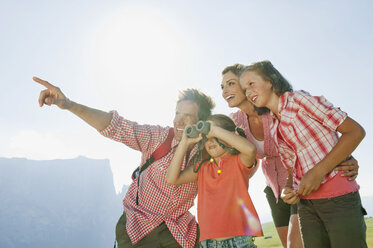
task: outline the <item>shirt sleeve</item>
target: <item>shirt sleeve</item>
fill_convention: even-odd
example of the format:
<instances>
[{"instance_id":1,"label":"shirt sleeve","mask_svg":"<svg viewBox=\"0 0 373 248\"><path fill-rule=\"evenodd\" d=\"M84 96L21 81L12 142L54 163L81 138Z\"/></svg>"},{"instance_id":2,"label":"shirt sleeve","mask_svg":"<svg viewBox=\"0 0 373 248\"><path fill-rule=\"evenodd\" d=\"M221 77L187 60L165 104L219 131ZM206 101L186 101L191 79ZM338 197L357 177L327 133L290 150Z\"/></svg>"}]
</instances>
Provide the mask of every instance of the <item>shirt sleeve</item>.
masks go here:
<instances>
[{"instance_id":1,"label":"shirt sleeve","mask_svg":"<svg viewBox=\"0 0 373 248\"><path fill-rule=\"evenodd\" d=\"M338 128L347 117L347 113L343 112L340 108L334 107L332 103L331 103L323 96L311 96L308 92L302 91L298 91L300 92L295 92L294 96L294 100L300 107L301 111L330 129L334 131Z\"/></svg>"},{"instance_id":2,"label":"shirt sleeve","mask_svg":"<svg viewBox=\"0 0 373 248\"><path fill-rule=\"evenodd\" d=\"M102 134L102 135L116 141L124 144L131 148L142 152L152 150L160 141L166 139L163 136L167 135L166 128L158 126L146 125L140 125L135 122L127 120L122 117L115 111L111 111L113 117L109 126L99 132Z\"/></svg>"},{"instance_id":3,"label":"shirt sleeve","mask_svg":"<svg viewBox=\"0 0 373 248\"><path fill-rule=\"evenodd\" d=\"M254 163L250 166L252 167L246 167L241 161L241 153L239 153L239 154L235 156L236 161L237 165L242 169L240 170L246 171L246 173L251 173L251 172L254 168L258 166L259 161L258 160L254 161Z\"/></svg>"},{"instance_id":4,"label":"shirt sleeve","mask_svg":"<svg viewBox=\"0 0 373 248\"><path fill-rule=\"evenodd\" d=\"M239 127L243 129L245 129L244 121L242 115L243 111L242 113L239 109L239 111L232 113L229 114L229 117L233 120L237 127ZM244 114L244 118L246 118L246 114Z\"/></svg>"}]
</instances>

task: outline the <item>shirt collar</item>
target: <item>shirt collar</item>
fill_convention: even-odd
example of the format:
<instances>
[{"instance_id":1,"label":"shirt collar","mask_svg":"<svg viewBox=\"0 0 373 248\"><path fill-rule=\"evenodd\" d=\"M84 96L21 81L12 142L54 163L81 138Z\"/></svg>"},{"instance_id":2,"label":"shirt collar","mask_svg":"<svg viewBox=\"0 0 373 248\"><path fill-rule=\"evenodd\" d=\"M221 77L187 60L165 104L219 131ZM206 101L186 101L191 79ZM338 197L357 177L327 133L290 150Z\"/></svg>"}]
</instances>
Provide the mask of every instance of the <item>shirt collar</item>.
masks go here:
<instances>
[{"instance_id":1,"label":"shirt collar","mask_svg":"<svg viewBox=\"0 0 373 248\"><path fill-rule=\"evenodd\" d=\"M175 148L179 143L179 141L178 141L174 138L173 137L171 144L171 148Z\"/></svg>"},{"instance_id":2,"label":"shirt collar","mask_svg":"<svg viewBox=\"0 0 373 248\"><path fill-rule=\"evenodd\" d=\"M229 160L233 155L231 153L227 152L227 153L220 157L221 162L222 161Z\"/></svg>"},{"instance_id":3,"label":"shirt collar","mask_svg":"<svg viewBox=\"0 0 373 248\"><path fill-rule=\"evenodd\" d=\"M288 97L291 92L287 92L283 93L279 98L278 109L279 116L281 116L282 111L286 108L288 101ZM271 111L270 113L273 119L277 119L276 115Z\"/></svg>"}]
</instances>

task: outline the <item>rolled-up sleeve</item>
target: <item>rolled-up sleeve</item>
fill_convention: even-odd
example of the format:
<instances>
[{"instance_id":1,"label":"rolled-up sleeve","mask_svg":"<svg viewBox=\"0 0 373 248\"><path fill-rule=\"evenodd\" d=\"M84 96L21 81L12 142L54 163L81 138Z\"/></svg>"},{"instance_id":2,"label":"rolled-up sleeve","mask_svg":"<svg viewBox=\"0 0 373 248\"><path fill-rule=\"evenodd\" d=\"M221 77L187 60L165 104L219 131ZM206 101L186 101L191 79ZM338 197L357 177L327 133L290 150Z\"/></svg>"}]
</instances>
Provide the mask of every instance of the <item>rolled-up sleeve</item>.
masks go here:
<instances>
[{"instance_id":1,"label":"rolled-up sleeve","mask_svg":"<svg viewBox=\"0 0 373 248\"><path fill-rule=\"evenodd\" d=\"M103 136L124 144L133 149L138 150L142 152L150 149L156 144L158 144L160 139L168 133L165 133L166 128L158 126L152 125L140 125L136 122L130 121L122 117L115 111L111 111L113 117L109 125L104 129L100 131Z\"/></svg>"},{"instance_id":2,"label":"rolled-up sleeve","mask_svg":"<svg viewBox=\"0 0 373 248\"><path fill-rule=\"evenodd\" d=\"M301 91L301 94L296 94L294 100L299 104L301 109L308 115L312 118L323 124L325 126L334 131L338 128L347 117L347 113L343 112L340 108L334 107L333 104L328 101L325 97L321 96L312 96L308 93L304 91Z\"/></svg>"},{"instance_id":3,"label":"rolled-up sleeve","mask_svg":"<svg viewBox=\"0 0 373 248\"><path fill-rule=\"evenodd\" d=\"M120 126L120 118L118 113L116 112L118 111L110 111L111 114L112 112L112 119L109 125L104 129L100 131L100 135L101 134L106 137L110 138L114 136L117 129L118 130Z\"/></svg>"}]
</instances>

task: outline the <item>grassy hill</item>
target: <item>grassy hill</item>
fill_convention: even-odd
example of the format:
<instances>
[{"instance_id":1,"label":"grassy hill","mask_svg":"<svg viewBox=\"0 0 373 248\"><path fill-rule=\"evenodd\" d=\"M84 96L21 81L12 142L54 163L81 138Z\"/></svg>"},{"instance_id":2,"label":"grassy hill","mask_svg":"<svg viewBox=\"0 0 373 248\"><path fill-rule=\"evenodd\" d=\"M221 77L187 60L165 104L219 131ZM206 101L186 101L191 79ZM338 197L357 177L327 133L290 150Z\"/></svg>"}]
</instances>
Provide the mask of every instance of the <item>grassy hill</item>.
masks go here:
<instances>
[{"instance_id":1,"label":"grassy hill","mask_svg":"<svg viewBox=\"0 0 373 248\"><path fill-rule=\"evenodd\" d=\"M269 222L271 223L265 223L262 225L264 234L265 235L264 237L256 238L255 240L255 244L260 248L281 248L282 246L278 236L274 225L273 222ZM365 221L366 221L367 229L367 241L368 247L373 247L373 218L366 218Z\"/></svg>"}]
</instances>

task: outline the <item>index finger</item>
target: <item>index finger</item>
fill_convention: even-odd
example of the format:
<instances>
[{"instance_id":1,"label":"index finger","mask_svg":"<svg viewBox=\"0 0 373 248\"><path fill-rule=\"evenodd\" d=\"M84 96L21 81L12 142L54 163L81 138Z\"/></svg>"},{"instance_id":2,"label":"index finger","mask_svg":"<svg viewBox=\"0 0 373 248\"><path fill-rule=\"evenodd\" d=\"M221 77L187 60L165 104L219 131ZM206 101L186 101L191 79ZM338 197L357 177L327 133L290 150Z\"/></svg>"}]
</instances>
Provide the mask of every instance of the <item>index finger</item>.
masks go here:
<instances>
[{"instance_id":1,"label":"index finger","mask_svg":"<svg viewBox=\"0 0 373 248\"><path fill-rule=\"evenodd\" d=\"M55 88L55 86L46 81L34 76L33 79L34 81L44 86L49 89L54 88Z\"/></svg>"},{"instance_id":2,"label":"index finger","mask_svg":"<svg viewBox=\"0 0 373 248\"><path fill-rule=\"evenodd\" d=\"M339 165L341 166L337 166L335 169L335 170L340 171L358 171L358 169L359 167L355 165Z\"/></svg>"}]
</instances>

